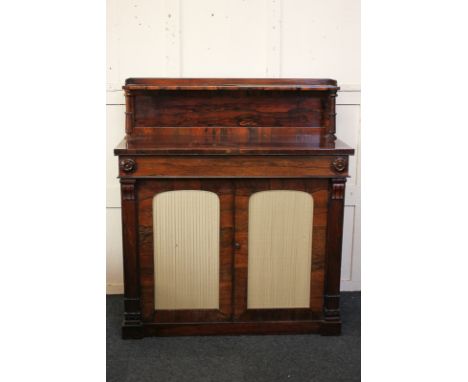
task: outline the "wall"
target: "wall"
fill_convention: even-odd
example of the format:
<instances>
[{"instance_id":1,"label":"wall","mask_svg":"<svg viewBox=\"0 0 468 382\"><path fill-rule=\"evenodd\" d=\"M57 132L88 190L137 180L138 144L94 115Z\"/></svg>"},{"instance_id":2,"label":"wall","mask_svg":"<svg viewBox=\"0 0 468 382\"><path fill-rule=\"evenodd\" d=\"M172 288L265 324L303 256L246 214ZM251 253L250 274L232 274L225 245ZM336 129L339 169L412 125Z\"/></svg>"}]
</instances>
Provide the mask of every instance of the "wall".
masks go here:
<instances>
[{"instance_id":1,"label":"wall","mask_svg":"<svg viewBox=\"0 0 468 382\"><path fill-rule=\"evenodd\" d=\"M127 77L323 77L337 79L341 89L337 98L337 137L358 150L350 163L351 177L347 183L341 290L360 290L360 178L359 169L360 149L359 145L360 127L360 4L357 0L135 0L108 0L107 9L107 215L107 293L123 293L119 184L117 180L117 161L111 151L124 135L124 100L121 87Z\"/></svg>"}]
</instances>

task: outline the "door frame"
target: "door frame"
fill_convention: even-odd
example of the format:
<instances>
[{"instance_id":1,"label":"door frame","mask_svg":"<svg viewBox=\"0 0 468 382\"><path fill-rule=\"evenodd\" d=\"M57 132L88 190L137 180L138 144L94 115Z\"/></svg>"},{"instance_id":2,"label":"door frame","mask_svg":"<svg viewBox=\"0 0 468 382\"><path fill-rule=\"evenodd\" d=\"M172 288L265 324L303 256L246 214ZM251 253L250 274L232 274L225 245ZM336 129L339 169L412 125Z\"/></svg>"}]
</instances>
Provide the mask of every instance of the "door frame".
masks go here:
<instances>
[{"instance_id":1,"label":"door frame","mask_svg":"<svg viewBox=\"0 0 468 382\"><path fill-rule=\"evenodd\" d=\"M259 321L310 320L321 319L323 315L323 300L324 292L328 210L329 188L329 179L286 179L239 179L235 181L235 232L234 289L234 308L233 321ZM312 255L310 293L310 308L295 308L247 309L248 277L248 236L249 204L250 198L254 193L269 190L284 190L303 191L308 193L312 196L314 201L312 235Z\"/></svg>"},{"instance_id":2,"label":"door frame","mask_svg":"<svg viewBox=\"0 0 468 382\"><path fill-rule=\"evenodd\" d=\"M234 197L232 180L226 179L146 179L137 181L138 228L138 251L139 265L142 321L156 323L197 322L223 322L230 321L232 317L233 297L233 288L232 271L233 265ZM155 310L154 295L154 243L153 220L153 199L158 193L181 190L201 190L215 193L219 197L220 205L219 286L219 309L191 309Z\"/></svg>"}]
</instances>

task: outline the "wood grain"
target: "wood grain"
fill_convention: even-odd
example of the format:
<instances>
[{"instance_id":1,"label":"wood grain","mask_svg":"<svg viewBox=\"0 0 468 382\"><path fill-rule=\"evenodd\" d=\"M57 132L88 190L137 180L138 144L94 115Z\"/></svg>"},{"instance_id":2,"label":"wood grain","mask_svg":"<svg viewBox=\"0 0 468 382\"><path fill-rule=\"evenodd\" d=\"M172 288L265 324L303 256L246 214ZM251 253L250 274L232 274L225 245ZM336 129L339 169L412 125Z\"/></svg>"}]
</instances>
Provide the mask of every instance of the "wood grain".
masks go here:
<instances>
[{"instance_id":1,"label":"wood grain","mask_svg":"<svg viewBox=\"0 0 468 382\"><path fill-rule=\"evenodd\" d=\"M302 92L272 92L250 91L247 95L245 91L227 91L217 92L215 97L212 92L199 90L173 92L163 91L141 92L134 92L135 103L133 136L141 134L140 128L157 126L162 127L178 126L183 127L228 126L246 127L253 126L281 126L318 127L322 125L325 117L322 105L326 100L321 92L314 96L304 97Z\"/></svg>"},{"instance_id":2,"label":"wood grain","mask_svg":"<svg viewBox=\"0 0 468 382\"><path fill-rule=\"evenodd\" d=\"M220 126L203 128L185 127L156 127L140 128L145 135L136 137L130 136L121 141L114 151L115 154L122 155L134 154L139 155L168 155L172 154L187 155L201 155L205 154L218 155L228 154L233 155L244 155L248 154L261 155L344 155L353 154L354 150L339 140L328 142L322 128L302 127L251 127L247 128L225 127Z\"/></svg>"},{"instance_id":3,"label":"wood grain","mask_svg":"<svg viewBox=\"0 0 468 382\"><path fill-rule=\"evenodd\" d=\"M346 178L333 178L329 183L330 192L329 209L329 225L327 235L327 253L326 272L327 276L325 282L324 309L324 315L325 321L333 323L341 323L340 304L340 282L342 242L343 229L344 207L344 201Z\"/></svg>"},{"instance_id":4,"label":"wood grain","mask_svg":"<svg viewBox=\"0 0 468 382\"><path fill-rule=\"evenodd\" d=\"M316 319L322 317L323 303L325 250L328 203L328 179L245 179L236 181L235 186L236 193L235 200L235 240L239 245L235 252L235 267L234 320L239 321L293 320L301 320ZM248 295L249 247L249 201L251 196L257 192L271 190L286 190L307 192L314 200L312 224L312 240L311 244L312 262L309 269L310 275L309 309L291 308L269 309L248 309L247 304Z\"/></svg>"},{"instance_id":5,"label":"wood grain","mask_svg":"<svg viewBox=\"0 0 468 382\"><path fill-rule=\"evenodd\" d=\"M232 296L233 228L234 224L233 209L233 185L230 180L210 179L164 179L160 180L139 180L137 199L138 209L138 245L140 272L141 306L143 322L177 322L224 321L230 319L232 308ZM202 190L216 194L219 199L220 216L219 221L219 281L218 285L219 309L159 309L155 310L155 282L154 251L155 247L154 234L153 200L156 195L174 190Z\"/></svg>"},{"instance_id":6,"label":"wood grain","mask_svg":"<svg viewBox=\"0 0 468 382\"><path fill-rule=\"evenodd\" d=\"M330 79L271 78L270 79L264 78L128 78L125 82L124 89L133 90L147 89L154 90L162 89L179 90L201 89L212 90L237 90L260 89L265 91L269 91L281 89L286 91L302 89L307 90L315 90L319 89L324 90L335 89L339 89L336 80Z\"/></svg>"},{"instance_id":7,"label":"wood grain","mask_svg":"<svg viewBox=\"0 0 468 382\"><path fill-rule=\"evenodd\" d=\"M126 80L126 137L114 151L119 157L119 176L121 180L125 291L125 309L122 336L127 339L151 335L183 335L304 333L339 334L341 329L339 297L344 198L349 158L355 151L335 138L335 111L336 81L328 79L154 79L143 78ZM284 198L279 195L304 195L299 198ZM196 195L212 195L207 199L197 199ZM261 195L279 196L270 199Z\"/></svg>"},{"instance_id":8,"label":"wood grain","mask_svg":"<svg viewBox=\"0 0 468 382\"><path fill-rule=\"evenodd\" d=\"M136 169L127 173L120 167L120 176L143 177L238 177L254 177L258 178L281 177L289 178L298 177L328 177L340 175L347 176L347 168L339 173L333 166L333 161L337 158L332 156L296 156L292 157L282 156L277 157L271 156L256 156L244 155L242 156L159 156L121 157L133 159L136 163Z\"/></svg>"},{"instance_id":9,"label":"wood grain","mask_svg":"<svg viewBox=\"0 0 468 382\"><path fill-rule=\"evenodd\" d=\"M338 88L335 80L326 79L169 79L130 78L126 80L125 90L127 110L126 132L128 137L135 137L152 135L157 137L158 131L154 127L180 127L203 128L213 126L236 127L242 128L267 126L284 127L301 127L320 128L327 142L332 143L336 140L335 127L334 99Z\"/></svg>"},{"instance_id":10,"label":"wood grain","mask_svg":"<svg viewBox=\"0 0 468 382\"><path fill-rule=\"evenodd\" d=\"M141 324L140 298L139 277L139 263L137 245L138 241L137 236L137 226L136 187L136 181L129 179L121 179L122 230L124 263L124 307L125 309L123 326L133 328Z\"/></svg>"}]
</instances>

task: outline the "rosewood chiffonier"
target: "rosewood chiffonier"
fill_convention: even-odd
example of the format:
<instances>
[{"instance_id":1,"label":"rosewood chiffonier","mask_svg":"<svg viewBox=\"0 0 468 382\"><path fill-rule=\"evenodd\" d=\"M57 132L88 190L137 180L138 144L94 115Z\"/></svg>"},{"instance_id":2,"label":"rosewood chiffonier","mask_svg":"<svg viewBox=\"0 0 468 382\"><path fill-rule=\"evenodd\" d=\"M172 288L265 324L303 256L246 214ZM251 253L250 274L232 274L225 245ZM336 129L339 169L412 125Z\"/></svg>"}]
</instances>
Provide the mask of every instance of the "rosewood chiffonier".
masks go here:
<instances>
[{"instance_id":1,"label":"rosewood chiffonier","mask_svg":"<svg viewBox=\"0 0 468 382\"><path fill-rule=\"evenodd\" d=\"M340 334L340 273L345 185L348 174L348 159L355 151L335 137L335 98L339 89L334 79L202 79L130 78L124 86L126 101L126 136L114 151L118 158L121 189L125 291L122 338L140 338L145 336L182 335L295 333Z\"/></svg>"}]
</instances>

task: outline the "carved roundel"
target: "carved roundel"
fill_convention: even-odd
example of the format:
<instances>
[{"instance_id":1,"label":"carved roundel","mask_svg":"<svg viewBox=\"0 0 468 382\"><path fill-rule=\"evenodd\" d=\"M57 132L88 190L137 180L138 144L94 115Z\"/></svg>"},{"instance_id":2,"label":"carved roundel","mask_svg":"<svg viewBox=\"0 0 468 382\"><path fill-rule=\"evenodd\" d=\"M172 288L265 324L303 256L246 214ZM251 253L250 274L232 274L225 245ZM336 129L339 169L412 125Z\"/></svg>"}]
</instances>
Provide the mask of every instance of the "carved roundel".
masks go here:
<instances>
[{"instance_id":1,"label":"carved roundel","mask_svg":"<svg viewBox=\"0 0 468 382\"><path fill-rule=\"evenodd\" d=\"M342 157L338 157L332 162L332 166L336 172L342 172L346 169L347 165L347 161L346 158Z\"/></svg>"},{"instance_id":2,"label":"carved roundel","mask_svg":"<svg viewBox=\"0 0 468 382\"><path fill-rule=\"evenodd\" d=\"M136 162L132 159L122 159L120 162L120 167L123 171L128 173L132 172L136 170Z\"/></svg>"}]
</instances>

